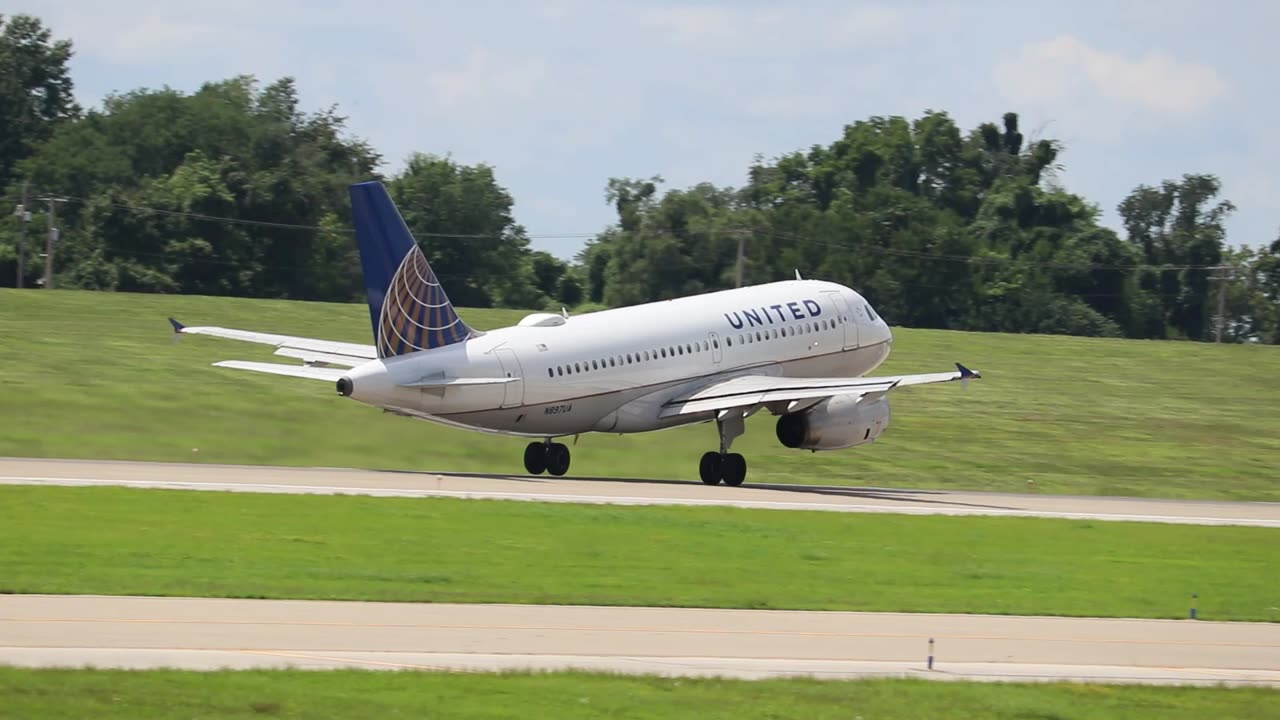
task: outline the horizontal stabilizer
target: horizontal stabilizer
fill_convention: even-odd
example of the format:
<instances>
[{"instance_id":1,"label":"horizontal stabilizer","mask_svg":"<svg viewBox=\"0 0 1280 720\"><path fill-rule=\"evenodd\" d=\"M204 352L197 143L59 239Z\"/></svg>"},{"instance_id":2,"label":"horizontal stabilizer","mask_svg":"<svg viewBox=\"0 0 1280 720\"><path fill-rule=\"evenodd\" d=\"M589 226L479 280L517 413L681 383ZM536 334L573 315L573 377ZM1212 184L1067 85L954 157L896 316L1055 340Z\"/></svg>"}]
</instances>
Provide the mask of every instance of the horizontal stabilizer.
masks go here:
<instances>
[{"instance_id":1,"label":"horizontal stabilizer","mask_svg":"<svg viewBox=\"0 0 1280 720\"><path fill-rule=\"evenodd\" d=\"M352 366L377 358L375 348L371 345L331 341L318 339L234 329L212 326L186 326L172 318L168 318L176 334L188 335L202 335L247 342L269 345L276 347L310 351L353 358Z\"/></svg>"},{"instance_id":2,"label":"horizontal stabilizer","mask_svg":"<svg viewBox=\"0 0 1280 720\"><path fill-rule=\"evenodd\" d=\"M369 361L363 358L285 346L277 349L273 354L281 356L300 359L308 364L337 365L345 367L355 367Z\"/></svg>"},{"instance_id":3,"label":"horizontal stabilizer","mask_svg":"<svg viewBox=\"0 0 1280 720\"><path fill-rule=\"evenodd\" d=\"M326 368L245 361L222 361L212 364L216 367L230 368L279 375L335 382L346 374L345 370Z\"/></svg>"}]
</instances>

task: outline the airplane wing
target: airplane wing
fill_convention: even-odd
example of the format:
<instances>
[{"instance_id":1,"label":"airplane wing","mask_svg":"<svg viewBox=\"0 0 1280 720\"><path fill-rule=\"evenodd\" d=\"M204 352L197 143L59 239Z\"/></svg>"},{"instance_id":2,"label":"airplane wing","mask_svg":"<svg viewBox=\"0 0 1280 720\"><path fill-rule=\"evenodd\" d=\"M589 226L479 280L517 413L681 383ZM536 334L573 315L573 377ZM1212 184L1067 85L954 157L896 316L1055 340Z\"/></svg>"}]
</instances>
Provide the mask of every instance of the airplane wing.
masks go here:
<instances>
[{"instance_id":1,"label":"airplane wing","mask_svg":"<svg viewBox=\"0 0 1280 720\"><path fill-rule=\"evenodd\" d=\"M786 403L783 412L792 412L814 405L831 396L853 394L872 399L884 395L896 387L956 381L967 384L969 379L981 377L980 373L970 370L957 362L957 371L939 373L893 376L850 378L782 378L757 375L741 376L706 385L687 395L678 397L666 403L660 413L661 418L694 413L752 407L776 403Z\"/></svg>"},{"instance_id":2,"label":"airplane wing","mask_svg":"<svg viewBox=\"0 0 1280 720\"><path fill-rule=\"evenodd\" d=\"M276 350L274 354L303 360L305 367L324 367L333 365L353 367L377 358L375 346L331 341L210 326L188 327L172 318L168 318L176 335L197 334L275 346ZM302 375L253 367L244 367L244 365L269 365L275 368L299 368L291 365L274 365L263 363L242 363L235 365L218 363L219 366L306 377L317 377L310 375Z\"/></svg>"}]
</instances>

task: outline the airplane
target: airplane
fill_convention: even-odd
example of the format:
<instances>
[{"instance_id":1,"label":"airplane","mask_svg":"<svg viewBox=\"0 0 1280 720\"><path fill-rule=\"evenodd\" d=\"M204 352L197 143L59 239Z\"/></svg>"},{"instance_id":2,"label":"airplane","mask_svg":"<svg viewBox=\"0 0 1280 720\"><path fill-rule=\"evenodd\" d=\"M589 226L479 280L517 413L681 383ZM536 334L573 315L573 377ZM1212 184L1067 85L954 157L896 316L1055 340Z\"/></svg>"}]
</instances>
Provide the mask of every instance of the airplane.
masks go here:
<instances>
[{"instance_id":1,"label":"airplane","mask_svg":"<svg viewBox=\"0 0 1280 720\"><path fill-rule=\"evenodd\" d=\"M527 473L563 476L570 468L570 448L556 440L588 433L640 433L690 424L716 422L719 449L707 451L699 460L699 478L707 485L741 486L748 470L743 455L729 451L748 417L764 409L777 416L776 437L784 447L816 451L844 449L875 441L890 424L889 392L900 387L976 379L982 375L956 362L956 372L868 377L890 354L893 337L889 327L858 292L833 282L794 279L576 315L539 312L526 316L514 326L488 331L474 330L459 316L382 183L373 180L349 186L374 342L366 345L224 328L186 326L170 317L175 333L205 335L272 345L277 355L303 361L301 365L239 361L218 361L214 366L333 382L337 394L391 413L478 431L531 438L522 458Z\"/></svg>"}]
</instances>

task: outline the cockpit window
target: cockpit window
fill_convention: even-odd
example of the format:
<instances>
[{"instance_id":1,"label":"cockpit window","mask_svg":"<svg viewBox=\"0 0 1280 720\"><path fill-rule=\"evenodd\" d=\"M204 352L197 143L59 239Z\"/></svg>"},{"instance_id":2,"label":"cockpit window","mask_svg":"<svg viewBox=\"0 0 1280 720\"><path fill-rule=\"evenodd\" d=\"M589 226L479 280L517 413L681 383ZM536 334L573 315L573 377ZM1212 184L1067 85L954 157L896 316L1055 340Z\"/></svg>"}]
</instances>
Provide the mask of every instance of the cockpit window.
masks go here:
<instances>
[{"instance_id":1,"label":"cockpit window","mask_svg":"<svg viewBox=\"0 0 1280 720\"><path fill-rule=\"evenodd\" d=\"M866 311L871 321L875 322L877 319L876 315L869 305L866 305Z\"/></svg>"}]
</instances>

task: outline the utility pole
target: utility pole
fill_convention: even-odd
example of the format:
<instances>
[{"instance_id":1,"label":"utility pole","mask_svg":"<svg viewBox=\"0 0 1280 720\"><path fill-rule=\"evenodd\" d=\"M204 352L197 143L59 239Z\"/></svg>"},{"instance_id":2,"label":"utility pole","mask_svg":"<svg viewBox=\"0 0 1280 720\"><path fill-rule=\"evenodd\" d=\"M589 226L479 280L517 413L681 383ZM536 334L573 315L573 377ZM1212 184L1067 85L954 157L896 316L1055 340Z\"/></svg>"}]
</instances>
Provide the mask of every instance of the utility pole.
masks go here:
<instances>
[{"instance_id":1,"label":"utility pole","mask_svg":"<svg viewBox=\"0 0 1280 720\"><path fill-rule=\"evenodd\" d=\"M1227 265L1220 265L1209 268L1219 272L1219 276L1207 278L1211 281L1217 281L1219 285L1215 342L1221 344L1225 323L1225 305L1226 299L1227 281L1232 279L1228 274L1232 267Z\"/></svg>"},{"instance_id":2,"label":"utility pole","mask_svg":"<svg viewBox=\"0 0 1280 720\"><path fill-rule=\"evenodd\" d=\"M743 284L744 268L745 233L740 231L738 232L738 242L736 268L736 283L735 287L741 288Z\"/></svg>"},{"instance_id":3,"label":"utility pole","mask_svg":"<svg viewBox=\"0 0 1280 720\"><path fill-rule=\"evenodd\" d=\"M53 195L38 199L47 200L49 204L48 221L48 232L46 240L46 247L44 271L43 285L45 289L53 289L53 279L54 245L58 238L60 232L56 226L56 203L62 199Z\"/></svg>"},{"instance_id":4,"label":"utility pole","mask_svg":"<svg viewBox=\"0 0 1280 720\"><path fill-rule=\"evenodd\" d=\"M22 187L20 203L15 212L21 223L21 228L18 248L16 281L15 286L18 290L24 287L24 265L27 231L28 224L31 218L31 214L27 207L28 182L24 181Z\"/></svg>"}]
</instances>

